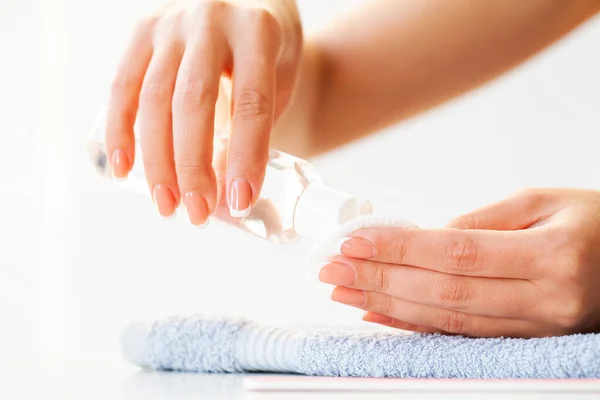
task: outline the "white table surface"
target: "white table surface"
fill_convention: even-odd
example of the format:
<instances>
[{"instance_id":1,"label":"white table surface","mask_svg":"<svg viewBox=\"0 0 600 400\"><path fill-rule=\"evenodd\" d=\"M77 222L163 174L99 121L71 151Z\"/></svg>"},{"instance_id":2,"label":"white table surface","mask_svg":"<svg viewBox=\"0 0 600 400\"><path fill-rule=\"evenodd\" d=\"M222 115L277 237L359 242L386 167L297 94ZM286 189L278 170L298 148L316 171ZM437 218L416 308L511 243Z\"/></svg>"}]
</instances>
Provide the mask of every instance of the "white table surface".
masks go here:
<instances>
[{"instance_id":1,"label":"white table surface","mask_svg":"<svg viewBox=\"0 0 600 400\"><path fill-rule=\"evenodd\" d=\"M496 391L476 389L476 385L464 387L462 391L452 391L440 390L440 383L432 380L428 390L411 390L407 388L391 392L363 392L352 390L318 391L252 391L244 388L244 379L260 377L261 375L227 374L190 374L145 372L118 359L94 360L82 358L69 360L47 359L43 361L34 359L12 358L0 360L0 399L57 399L66 400L83 399L90 400L99 399L140 400L235 399L253 400L270 399L396 399L400 398L415 399L548 399L600 399L600 381L594 382L596 392L583 392L576 390L536 391ZM291 377L300 380L306 377Z\"/></svg>"}]
</instances>

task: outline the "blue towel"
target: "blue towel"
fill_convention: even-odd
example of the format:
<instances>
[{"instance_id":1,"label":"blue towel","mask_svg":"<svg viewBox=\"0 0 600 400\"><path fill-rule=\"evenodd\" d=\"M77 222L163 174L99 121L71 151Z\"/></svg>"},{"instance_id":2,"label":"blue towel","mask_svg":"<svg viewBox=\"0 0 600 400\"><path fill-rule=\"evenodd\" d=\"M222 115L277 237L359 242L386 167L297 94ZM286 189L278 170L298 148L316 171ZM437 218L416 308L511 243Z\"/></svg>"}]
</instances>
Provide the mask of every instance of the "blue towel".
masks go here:
<instances>
[{"instance_id":1,"label":"blue towel","mask_svg":"<svg viewBox=\"0 0 600 400\"><path fill-rule=\"evenodd\" d=\"M323 376L419 378L462 378L485 379L491 378L526 379L600 378L600 334L586 334L534 339L472 338L434 334L423 334L355 332L327 330L299 330L262 326L246 320L201 316L164 318L151 324L134 324L124 331L121 338L124 355L130 361L144 368L189 372L276 372ZM323 262L338 252L338 240L361 228L382 226L417 227L409 221L391 216L373 215L352 220L333 233L327 232L319 243L307 256L305 266L308 280L315 282Z\"/></svg>"},{"instance_id":2,"label":"blue towel","mask_svg":"<svg viewBox=\"0 0 600 400\"><path fill-rule=\"evenodd\" d=\"M419 378L473 378L477 379L498 378L512 379L527 378L561 379L566 378L600 378L600 334L583 334L546 338L523 339L501 338L471 338L436 334L367 332L350 332L331 330L299 330L262 326L243 319L233 319L197 315L188 317L169 317L150 324L134 324L122 332L121 340L125 357L135 364L149 369L191 372L276 372L323 376Z\"/></svg>"}]
</instances>

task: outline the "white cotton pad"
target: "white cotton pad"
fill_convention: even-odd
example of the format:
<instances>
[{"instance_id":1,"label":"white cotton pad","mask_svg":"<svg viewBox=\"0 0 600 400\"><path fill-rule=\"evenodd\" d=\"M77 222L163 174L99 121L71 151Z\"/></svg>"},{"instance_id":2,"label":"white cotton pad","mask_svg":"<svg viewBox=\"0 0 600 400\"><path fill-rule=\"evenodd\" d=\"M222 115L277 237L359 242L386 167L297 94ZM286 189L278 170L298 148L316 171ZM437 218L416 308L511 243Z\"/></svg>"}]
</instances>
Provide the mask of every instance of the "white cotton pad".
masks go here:
<instances>
[{"instance_id":1,"label":"white cotton pad","mask_svg":"<svg viewBox=\"0 0 600 400\"><path fill-rule=\"evenodd\" d=\"M340 254L339 248L340 240L351 235L352 233L364 228L385 227L410 228L419 228L415 224L405 219L389 215L369 215L354 219L341 226L340 229L321 242L310 251L305 260L305 267L306 277L309 282L318 282L318 278L320 270L327 262L327 260L336 255Z\"/></svg>"}]
</instances>

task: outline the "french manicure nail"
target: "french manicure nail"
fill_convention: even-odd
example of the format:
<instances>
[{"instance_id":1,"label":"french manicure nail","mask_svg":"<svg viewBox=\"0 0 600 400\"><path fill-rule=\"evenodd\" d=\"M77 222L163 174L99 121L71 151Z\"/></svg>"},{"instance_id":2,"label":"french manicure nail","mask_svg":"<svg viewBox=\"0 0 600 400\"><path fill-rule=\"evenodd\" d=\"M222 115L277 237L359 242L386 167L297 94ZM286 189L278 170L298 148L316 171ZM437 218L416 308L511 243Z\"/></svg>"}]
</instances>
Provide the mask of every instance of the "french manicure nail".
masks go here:
<instances>
[{"instance_id":1,"label":"french manicure nail","mask_svg":"<svg viewBox=\"0 0 600 400\"><path fill-rule=\"evenodd\" d=\"M116 179L122 178L126 178L130 169L130 165L128 157L126 153L121 149L117 149L113 151L111 158L111 162L112 170L114 175Z\"/></svg>"},{"instance_id":2,"label":"french manicure nail","mask_svg":"<svg viewBox=\"0 0 600 400\"><path fill-rule=\"evenodd\" d=\"M252 198L252 190L248 182L244 179L236 179L231 183L229 201L230 215L235 218L241 218L246 217L250 214Z\"/></svg>"},{"instance_id":3,"label":"french manicure nail","mask_svg":"<svg viewBox=\"0 0 600 400\"><path fill-rule=\"evenodd\" d=\"M375 254L375 249L372 243L366 239L358 237L348 237L340 240L339 249L340 253L349 257L369 259L374 258Z\"/></svg>"},{"instance_id":4,"label":"french manicure nail","mask_svg":"<svg viewBox=\"0 0 600 400\"><path fill-rule=\"evenodd\" d=\"M199 227L203 227L207 223L208 219L208 206L206 201L204 197L196 192L190 191L185 194L183 198L183 202L186 208L188 214L189 222L195 226Z\"/></svg>"},{"instance_id":5,"label":"french manicure nail","mask_svg":"<svg viewBox=\"0 0 600 400\"><path fill-rule=\"evenodd\" d=\"M157 207L159 214L164 217L167 218L172 216L175 210L176 202L175 197L172 191L165 185L159 184L154 187L153 194L153 199Z\"/></svg>"}]
</instances>

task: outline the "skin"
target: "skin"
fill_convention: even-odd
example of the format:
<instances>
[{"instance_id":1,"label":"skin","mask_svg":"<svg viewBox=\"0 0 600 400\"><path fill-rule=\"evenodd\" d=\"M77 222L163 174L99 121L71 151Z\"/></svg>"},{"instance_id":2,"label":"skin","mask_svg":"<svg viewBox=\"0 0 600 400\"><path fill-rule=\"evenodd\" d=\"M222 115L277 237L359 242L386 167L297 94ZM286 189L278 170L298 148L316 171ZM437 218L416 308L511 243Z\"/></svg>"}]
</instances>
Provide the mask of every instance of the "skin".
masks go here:
<instances>
[{"instance_id":1,"label":"skin","mask_svg":"<svg viewBox=\"0 0 600 400\"><path fill-rule=\"evenodd\" d=\"M585 332L600 332L600 293L597 289L600 282L600 192L568 189L536 189L517 193L509 198L455 219L445 229L363 229L352 234L341 246L341 255L335 257L321 270L320 280L337 286L332 293L333 300L366 310L365 320L403 329L427 332L440 332L474 336L534 337Z\"/></svg>"},{"instance_id":2,"label":"skin","mask_svg":"<svg viewBox=\"0 0 600 400\"><path fill-rule=\"evenodd\" d=\"M475 88L511 69L572 31L600 10L600 0L486 0L373 0L347 14L313 36L305 39L294 0L181 0L173 1L140 22L115 75L108 112L106 142L115 176L126 177L135 159L133 123L138 118L143 161L149 189L161 215L170 216L182 202L193 224L203 225L211 214L230 219L246 215L260 193L270 146L306 158L335 148L416 115ZM600 282L600 221L600 193L591 191L545 190L522 193L458 219L442 230L381 229L356 232L321 274L323 281L337 286L332 299L364 309L368 321L409 330L446 332L477 336L538 336L600 330L600 297L593 292ZM216 140L213 133L223 114L231 132L228 140ZM218 89L220 80L231 83L231 90Z\"/></svg>"},{"instance_id":3,"label":"skin","mask_svg":"<svg viewBox=\"0 0 600 400\"><path fill-rule=\"evenodd\" d=\"M297 91L290 106L273 133L273 146L304 157L320 154L421 113L490 81L525 61L578 27L600 9L600 0L555 1L551 0L493 0L489 1L469 0L380 0L370 1L308 38L305 43Z\"/></svg>"},{"instance_id":4,"label":"skin","mask_svg":"<svg viewBox=\"0 0 600 400\"><path fill-rule=\"evenodd\" d=\"M172 2L140 22L118 68L112 87L107 119L106 141L115 177L126 177L134 161L134 137L133 126L136 116L139 120L142 156L149 189L161 215L167 217L183 202L193 225L202 225L218 206L221 191L226 191L233 216L248 214L250 204L256 201L262 185L268 156L269 138L273 125L287 105L293 89L302 46L302 34L294 1L273 0L253 1L179 1ZM230 112L231 134L227 151L226 176L222 187L213 167L214 133L220 79L222 75L232 82Z\"/></svg>"}]
</instances>

